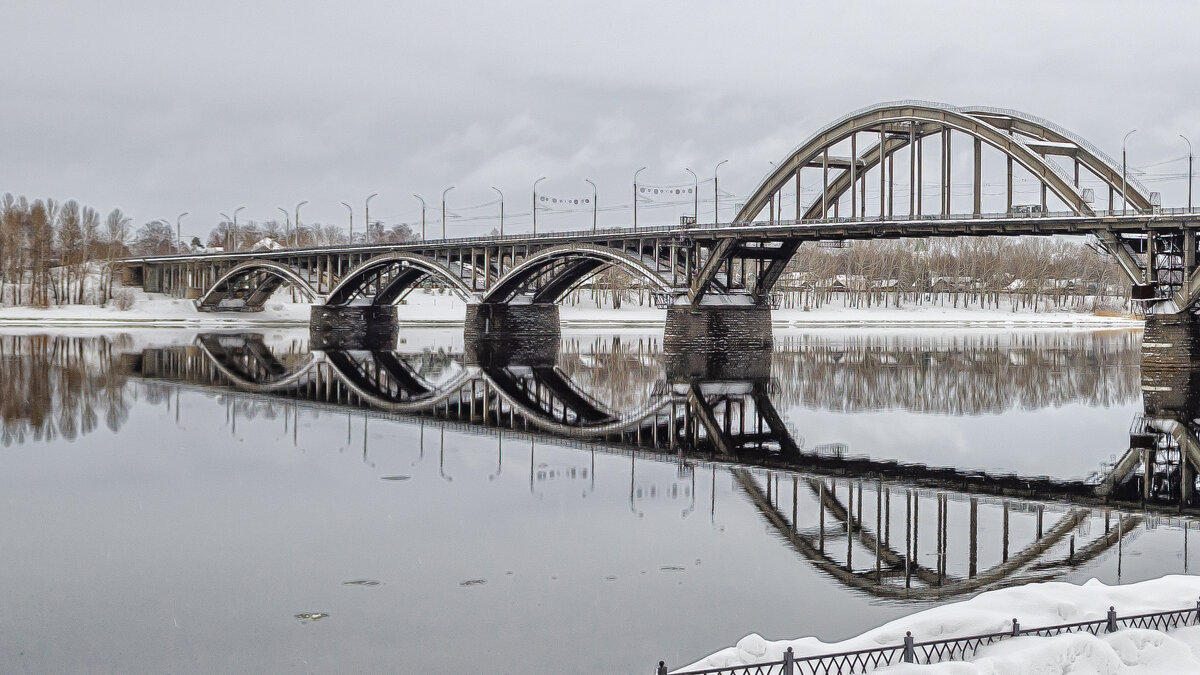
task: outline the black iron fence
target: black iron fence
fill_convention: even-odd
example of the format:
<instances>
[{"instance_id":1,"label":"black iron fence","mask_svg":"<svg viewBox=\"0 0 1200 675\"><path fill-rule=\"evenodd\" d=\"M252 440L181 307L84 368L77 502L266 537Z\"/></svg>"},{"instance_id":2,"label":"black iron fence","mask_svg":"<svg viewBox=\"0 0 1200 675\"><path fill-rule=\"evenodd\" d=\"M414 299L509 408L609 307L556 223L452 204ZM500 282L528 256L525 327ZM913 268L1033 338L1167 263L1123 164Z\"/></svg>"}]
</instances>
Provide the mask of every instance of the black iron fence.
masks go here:
<instances>
[{"instance_id":1,"label":"black iron fence","mask_svg":"<svg viewBox=\"0 0 1200 675\"><path fill-rule=\"evenodd\" d=\"M1119 617L1112 606L1104 619L1033 628L1022 628L1017 619L1013 618L1011 629L999 632L920 642L915 640L910 631L902 644L854 651L798 657L789 646L781 660L744 665L677 672L673 675L846 675L864 673L898 663L932 664L945 661L962 660L974 656L981 647L1014 637L1029 636L1047 637L1068 633L1088 632L1094 635L1114 632L1124 628L1136 628L1166 631L1189 625L1200 625L1200 600L1192 608ZM667 675L669 670L661 660L656 667L656 675Z\"/></svg>"}]
</instances>

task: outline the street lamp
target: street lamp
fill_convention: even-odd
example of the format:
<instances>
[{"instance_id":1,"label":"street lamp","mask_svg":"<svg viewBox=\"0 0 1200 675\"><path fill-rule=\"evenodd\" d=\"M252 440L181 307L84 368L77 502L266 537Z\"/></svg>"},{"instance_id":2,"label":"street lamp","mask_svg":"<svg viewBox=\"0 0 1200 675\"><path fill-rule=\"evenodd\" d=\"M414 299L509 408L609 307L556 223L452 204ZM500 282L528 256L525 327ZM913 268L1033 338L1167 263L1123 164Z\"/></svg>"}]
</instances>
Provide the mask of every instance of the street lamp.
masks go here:
<instances>
[{"instance_id":1,"label":"street lamp","mask_svg":"<svg viewBox=\"0 0 1200 675\"><path fill-rule=\"evenodd\" d=\"M536 226L537 204L537 184L547 178L544 176L535 180L533 184L533 208L532 212L533 230L533 234L536 235Z\"/></svg>"},{"instance_id":2,"label":"street lamp","mask_svg":"<svg viewBox=\"0 0 1200 675\"><path fill-rule=\"evenodd\" d=\"M246 208L245 206L240 206L234 210L233 215L233 244L236 249L237 243L237 233L238 235L237 221L238 213Z\"/></svg>"},{"instance_id":3,"label":"street lamp","mask_svg":"<svg viewBox=\"0 0 1200 675\"><path fill-rule=\"evenodd\" d=\"M1126 192L1127 179L1126 158L1126 142L1129 136L1136 132L1136 128L1125 134L1122 145L1122 187L1121 191L1122 203L1122 215L1126 214L1127 207Z\"/></svg>"},{"instance_id":4,"label":"street lamp","mask_svg":"<svg viewBox=\"0 0 1200 675\"><path fill-rule=\"evenodd\" d=\"M299 229L301 225L300 218L300 208L308 203L309 201L305 200L298 203L295 208L294 228L293 228L295 239L294 246L298 248L299 246Z\"/></svg>"},{"instance_id":5,"label":"street lamp","mask_svg":"<svg viewBox=\"0 0 1200 675\"><path fill-rule=\"evenodd\" d=\"M364 243L369 243L368 239L370 226L369 211L369 204L372 198L378 196L378 193L374 193L365 198L364 233ZM353 243L352 231L351 233L351 243Z\"/></svg>"},{"instance_id":6,"label":"street lamp","mask_svg":"<svg viewBox=\"0 0 1200 675\"><path fill-rule=\"evenodd\" d=\"M289 242L290 238L290 215L287 210L282 207L276 207L285 217L285 244Z\"/></svg>"},{"instance_id":7,"label":"street lamp","mask_svg":"<svg viewBox=\"0 0 1200 675\"><path fill-rule=\"evenodd\" d=\"M585 178L584 180L592 186L593 190L593 226L592 231L596 233L597 226L598 204L598 192L597 187L593 181Z\"/></svg>"},{"instance_id":8,"label":"street lamp","mask_svg":"<svg viewBox=\"0 0 1200 675\"><path fill-rule=\"evenodd\" d=\"M223 212L219 212L219 215L223 217L224 221L227 225L226 233L225 238L225 249L228 251L232 251L230 230L228 224L232 222L232 218L227 214Z\"/></svg>"},{"instance_id":9,"label":"street lamp","mask_svg":"<svg viewBox=\"0 0 1200 675\"><path fill-rule=\"evenodd\" d=\"M694 182L693 195L694 193L694 206L693 219L698 221L698 176L689 167L684 169L693 176Z\"/></svg>"},{"instance_id":10,"label":"street lamp","mask_svg":"<svg viewBox=\"0 0 1200 675\"><path fill-rule=\"evenodd\" d=\"M182 247L181 226L181 221L183 217L189 215L189 212L181 212L176 219L177 239L180 243L180 247Z\"/></svg>"},{"instance_id":11,"label":"street lamp","mask_svg":"<svg viewBox=\"0 0 1200 675\"><path fill-rule=\"evenodd\" d=\"M1188 211L1191 212L1192 206L1192 193L1193 171L1193 160L1192 147L1189 139L1181 134L1179 136L1187 142L1189 148L1188 157Z\"/></svg>"},{"instance_id":12,"label":"street lamp","mask_svg":"<svg viewBox=\"0 0 1200 675\"><path fill-rule=\"evenodd\" d=\"M644 166L635 171L633 179L633 225L635 231L638 225L638 197L637 178L641 171L645 170L647 167Z\"/></svg>"},{"instance_id":13,"label":"street lamp","mask_svg":"<svg viewBox=\"0 0 1200 675\"><path fill-rule=\"evenodd\" d=\"M497 192L500 198L500 212L499 229L499 233L501 237L503 236L504 216L504 196L501 190L492 185L492 189Z\"/></svg>"},{"instance_id":14,"label":"street lamp","mask_svg":"<svg viewBox=\"0 0 1200 675\"><path fill-rule=\"evenodd\" d=\"M442 197L442 239L446 240L446 194L455 187L451 186L443 190Z\"/></svg>"},{"instance_id":15,"label":"street lamp","mask_svg":"<svg viewBox=\"0 0 1200 675\"><path fill-rule=\"evenodd\" d=\"M353 221L353 211L351 205L344 201L339 202L348 209L349 215L349 227L350 243L352 243Z\"/></svg>"},{"instance_id":16,"label":"street lamp","mask_svg":"<svg viewBox=\"0 0 1200 675\"><path fill-rule=\"evenodd\" d=\"M714 169L714 225L719 225L719 197L717 173L721 165L722 165L728 161L727 159L719 162Z\"/></svg>"},{"instance_id":17,"label":"street lamp","mask_svg":"<svg viewBox=\"0 0 1200 675\"><path fill-rule=\"evenodd\" d=\"M426 212L426 204L422 197L414 193L413 196L419 200L421 204L421 238L423 242L426 237L426 222L425 218Z\"/></svg>"}]
</instances>

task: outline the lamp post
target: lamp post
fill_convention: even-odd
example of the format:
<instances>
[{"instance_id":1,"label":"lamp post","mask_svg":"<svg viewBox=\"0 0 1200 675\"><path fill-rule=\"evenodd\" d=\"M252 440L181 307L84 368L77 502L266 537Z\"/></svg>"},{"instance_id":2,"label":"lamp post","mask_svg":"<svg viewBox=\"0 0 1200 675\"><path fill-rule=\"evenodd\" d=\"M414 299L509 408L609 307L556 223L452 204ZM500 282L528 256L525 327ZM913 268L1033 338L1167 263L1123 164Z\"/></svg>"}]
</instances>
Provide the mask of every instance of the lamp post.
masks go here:
<instances>
[{"instance_id":1,"label":"lamp post","mask_svg":"<svg viewBox=\"0 0 1200 675\"><path fill-rule=\"evenodd\" d=\"M693 219L698 220L698 177L696 173L689 168L685 168L686 171L693 176L694 184L693 192L694 196L694 204Z\"/></svg>"},{"instance_id":2,"label":"lamp post","mask_svg":"<svg viewBox=\"0 0 1200 675\"><path fill-rule=\"evenodd\" d=\"M339 202L348 209L349 215L349 233L351 239L350 240L352 244L353 220L353 211L351 205L344 201Z\"/></svg>"},{"instance_id":3,"label":"lamp post","mask_svg":"<svg viewBox=\"0 0 1200 675\"><path fill-rule=\"evenodd\" d=\"M446 194L455 187L451 186L443 190L442 197L442 239L446 240Z\"/></svg>"},{"instance_id":4,"label":"lamp post","mask_svg":"<svg viewBox=\"0 0 1200 675\"><path fill-rule=\"evenodd\" d=\"M176 219L177 239L180 243L180 247L182 247L181 226L181 221L183 217L189 215L189 212L181 212ZM1190 205L1190 198L1189 200L1189 207Z\"/></svg>"},{"instance_id":5,"label":"lamp post","mask_svg":"<svg viewBox=\"0 0 1200 675\"><path fill-rule=\"evenodd\" d=\"M290 215L287 210L282 207L277 207L277 210L281 212L285 217L285 244L290 241L290 229L291 225L290 220Z\"/></svg>"},{"instance_id":6,"label":"lamp post","mask_svg":"<svg viewBox=\"0 0 1200 675\"><path fill-rule=\"evenodd\" d=\"M633 178L633 225L635 231L638 226L638 195L637 178L641 171L645 170L647 167L644 166L635 171Z\"/></svg>"},{"instance_id":7,"label":"lamp post","mask_svg":"<svg viewBox=\"0 0 1200 675\"><path fill-rule=\"evenodd\" d=\"M598 191L597 187L593 181L585 178L584 181L591 185L593 189L593 226L592 231L596 233L597 227L598 205Z\"/></svg>"},{"instance_id":8,"label":"lamp post","mask_svg":"<svg viewBox=\"0 0 1200 675\"><path fill-rule=\"evenodd\" d=\"M233 247L236 248L238 242L236 238L238 233L237 222L238 213L246 208L245 206L240 206L235 209L233 213L232 225L233 229Z\"/></svg>"},{"instance_id":9,"label":"lamp post","mask_svg":"<svg viewBox=\"0 0 1200 675\"><path fill-rule=\"evenodd\" d=\"M369 231L371 222L369 218L369 204L372 198L378 196L378 193L373 193L365 198L364 217L364 243L368 243ZM351 233L351 243L353 243L352 231Z\"/></svg>"},{"instance_id":10,"label":"lamp post","mask_svg":"<svg viewBox=\"0 0 1200 675\"><path fill-rule=\"evenodd\" d=\"M717 163L714 169L714 225L719 225L719 201L718 180L717 173L721 165L722 165L728 161L727 159Z\"/></svg>"},{"instance_id":11,"label":"lamp post","mask_svg":"<svg viewBox=\"0 0 1200 675\"><path fill-rule=\"evenodd\" d=\"M532 225L533 233L535 236L537 232L536 227L537 203L537 184L547 178L544 176L535 180L533 184L533 192L532 201L533 205L532 214Z\"/></svg>"},{"instance_id":12,"label":"lamp post","mask_svg":"<svg viewBox=\"0 0 1200 675\"><path fill-rule=\"evenodd\" d=\"M421 204L421 238L423 242L426 238L426 204L422 197L414 193L413 195Z\"/></svg>"},{"instance_id":13,"label":"lamp post","mask_svg":"<svg viewBox=\"0 0 1200 675\"><path fill-rule=\"evenodd\" d=\"M1192 194L1193 172L1193 158L1192 147L1189 139L1188 139L1180 133L1180 137L1187 142L1189 150L1188 155L1188 199L1187 204L1189 214L1192 208Z\"/></svg>"},{"instance_id":14,"label":"lamp post","mask_svg":"<svg viewBox=\"0 0 1200 675\"><path fill-rule=\"evenodd\" d=\"M228 251L232 251L231 243L232 239L229 227L227 226L225 238L225 249ZM219 215L225 219L224 221L227 225L232 222L232 218L227 214L223 212L219 212Z\"/></svg>"},{"instance_id":15,"label":"lamp post","mask_svg":"<svg viewBox=\"0 0 1200 675\"><path fill-rule=\"evenodd\" d=\"M293 223L294 225L293 230L295 238L294 247L299 247L299 229L301 225L300 218L300 208L308 203L310 203L306 200L305 200L298 203L295 208L295 217Z\"/></svg>"},{"instance_id":16,"label":"lamp post","mask_svg":"<svg viewBox=\"0 0 1200 675\"><path fill-rule=\"evenodd\" d=\"M504 196L501 190L492 185L492 189L497 192L500 198L500 208L499 231L501 237L503 236L504 220Z\"/></svg>"},{"instance_id":17,"label":"lamp post","mask_svg":"<svg viewBox=\"0 0 1200 675\"><path fill-rule=\"evenodd\" d=\"M1130 135L1136 132L1136 128L1125 134L1122 145L1122 187L1121 191L1122 203L1122 215L1126 215L1127 205L1126 195L1127 177L1127 163L1126 142Z\"/></svg>"}]
</instances>

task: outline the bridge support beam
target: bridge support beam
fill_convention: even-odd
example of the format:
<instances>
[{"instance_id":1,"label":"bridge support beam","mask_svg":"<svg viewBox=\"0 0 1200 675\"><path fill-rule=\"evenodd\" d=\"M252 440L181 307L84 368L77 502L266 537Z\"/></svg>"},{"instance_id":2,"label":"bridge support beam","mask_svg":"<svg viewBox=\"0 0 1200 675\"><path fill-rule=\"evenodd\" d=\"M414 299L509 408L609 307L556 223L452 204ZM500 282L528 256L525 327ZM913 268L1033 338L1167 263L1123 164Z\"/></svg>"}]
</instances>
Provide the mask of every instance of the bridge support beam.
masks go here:
<instances>
[{"instance_id":1,"label":"bridge support beam","mask_svg":"<svg viewBox=\"0 0 1200 675\"><path fill-rule=\"evenodd\" d=\"M664 334L664 351L676 353L751 352L756 350L769 349L773 346L770 307L756 305L717 305L713 306L674 306L668 309Z\"/></svg>"},{"instance_id":2,"label":"bridge support beam","mask_svg":"<svg viewBox=\"0 0 1200 675\"><path fill-rule=\"evenodd\" d=\"M464 341L469 361L489 361L499 357L520 360L525 357L538 358L547 353L556 354L561 334L558 305L549 303L539 303L524 305L516 305L493 303L467 304L464 331ZM504 354L494 354L498 349Z\"/></svg>"},{"instance_id":3,"label":"bridge support beam","mask_svg":"<svg viewBox=\"0 0 1200 675\"><path fill-rule=\"evenodd\" d=\"M311 347L318 350L337 349L394 349L398 332L397 307L369 305L334 307L323 305L313 305L310 314Z\"/></svg>"}]
</instances>

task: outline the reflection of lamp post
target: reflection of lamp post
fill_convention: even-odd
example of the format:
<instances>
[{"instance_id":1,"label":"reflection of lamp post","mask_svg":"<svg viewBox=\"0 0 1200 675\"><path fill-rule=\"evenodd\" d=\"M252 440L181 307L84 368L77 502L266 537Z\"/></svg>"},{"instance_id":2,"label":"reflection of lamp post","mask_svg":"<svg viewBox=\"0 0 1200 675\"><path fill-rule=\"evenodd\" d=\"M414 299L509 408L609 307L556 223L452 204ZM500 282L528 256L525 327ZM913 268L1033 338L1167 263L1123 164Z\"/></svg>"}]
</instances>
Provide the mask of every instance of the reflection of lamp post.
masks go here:
<instances>
[{"instance_id":1,"label":"reflection of lamp post","mask_svg":"<svg viewBox=\"0 0 1200 675\"><path fill-rule=\"evenodd\" d=\"M633 177L633 226L636 231L638 224L638 195L637 178L641 171L645 170L647 167L643 166L636 171Z\"/></svg>"},{"instance_id":2,"label":"reflection of lamp post","mask_svg":"<svg viewBox=\"0 0 1200 675\"><path fill-rule=\"evenodd\" d=\"M1136 128L1127 133L1123 139L1122 148L1122 187L1121 191L1122 203L1122 215L1126 214L1127 205L1126 194L1127 185L1126 152L1126 142L1129 136L1136 132Z\"/></svg>"},{"instance_id":3,"label":"reflection of lamp post","mask_svg":"<svg viewBox=\"0 0 1200 675\"><path fill-rule=\"evenodd\" d=\"M500 198L500 208L499 229L499 233L501 237L503 236L504 220L504 196L501 190L492 185L492 189L497 192Z\"/></svg>"},{"instance_id":4,"label":"reflection of lamp post","mask_svg":"<svg viewBox=\"0 0 1200 675\"><path fill-rule=\"evenodd\" d=\"M442 478L448 482L452 482L453 478L451 476L447 476L444 471L444 434L445 428L443 425L440 430L439 468L439 473Z\"/></svg>"},{"instance_id":5,"label":"reflection of lamp post","mask_svg":"<svg viewBox=\"0 0 1200 675\"><path fill-rule=\"evenodd\" d=\"M426 214L426 204L422 197L414 193L413 196L418 199L421 204L421 238L423 242L426 238L426 222L425 218Z\"/></svg>"},{"instance_id":6,"label":"reflection of lamp post","mask_svg":"<svg viewBox=\"0 0 1200 675\"><path fill-rule=\"evenodd\" d=\"M596 233L597 227L598 203L598 191L595 184L591 179L583 179L593 187L593 226L592 231Z\"/></svg>"},{"instance_id":7,"label":"reflection of lamp post","mask_svg":"<svg viewBox=\"0 0 1200 675\"><path fill-rule=\"evenodd\" d=\"M719 206L718 199L719 201L718 180L717 173L721 165L722 165L728 161L727 159L719 162L714 169L714 225L719 225Z\"/></svg>"},{"instance_id":8,"label":"reflection of lamp post","mask_svg":"<svg viewBox=\"0 0 1200 675\"><path fill-rule=\"evenodd\" d=\"M496 470L494 474L489 475L489 481L492 481L501 475L502 470L503 442L503 436L502 433L497 436L497 447L498 453Z\"/></svg>"},{"instance_id":9,"label":"reflection of lamp post","mask_svg":"<svg viewBox=\"0 0 1200 675\"><path fill-rule=\"evenodd\" d=\"M694 182L693 195L694 193L694 204L693 219L698 221L698 176L689 167L684 169L693 176Z\"/></svg>"},{"instance_id":10,"label":"reflection of lamp post","mask_svg":"<svg viewBox=\"0 0 1200 675\"><path fill-rule=\"evenodd\" d=\"M635 475L636 455L631 454L631 477L629 499L631 513L633 513L640 518L644 518L644 513L638 510L635 505Z\"/></svg>"},{"instance_id":11,"label":"reflection of lamp post","mask_svg":"<svg viewBox=\"0 0 1200 675\"><path fill-rule=\"evenodd\" d=\"M535 180L533 184L533 199L532 222L533 235L536 235L537 196L537 186L539 182L546 179L545 175Z\"/></svg>"},{"instance_id":12,"label":"reflection of lamp post","mask_svg":"<svg viewBox=\"0 0 1200 675\"><path fill-rule=\"evenodd\" d=\"M446 240L446 194L455 187L451 186L443 190L442 197L442 239Z\"/></svg>"}]
</instances>

